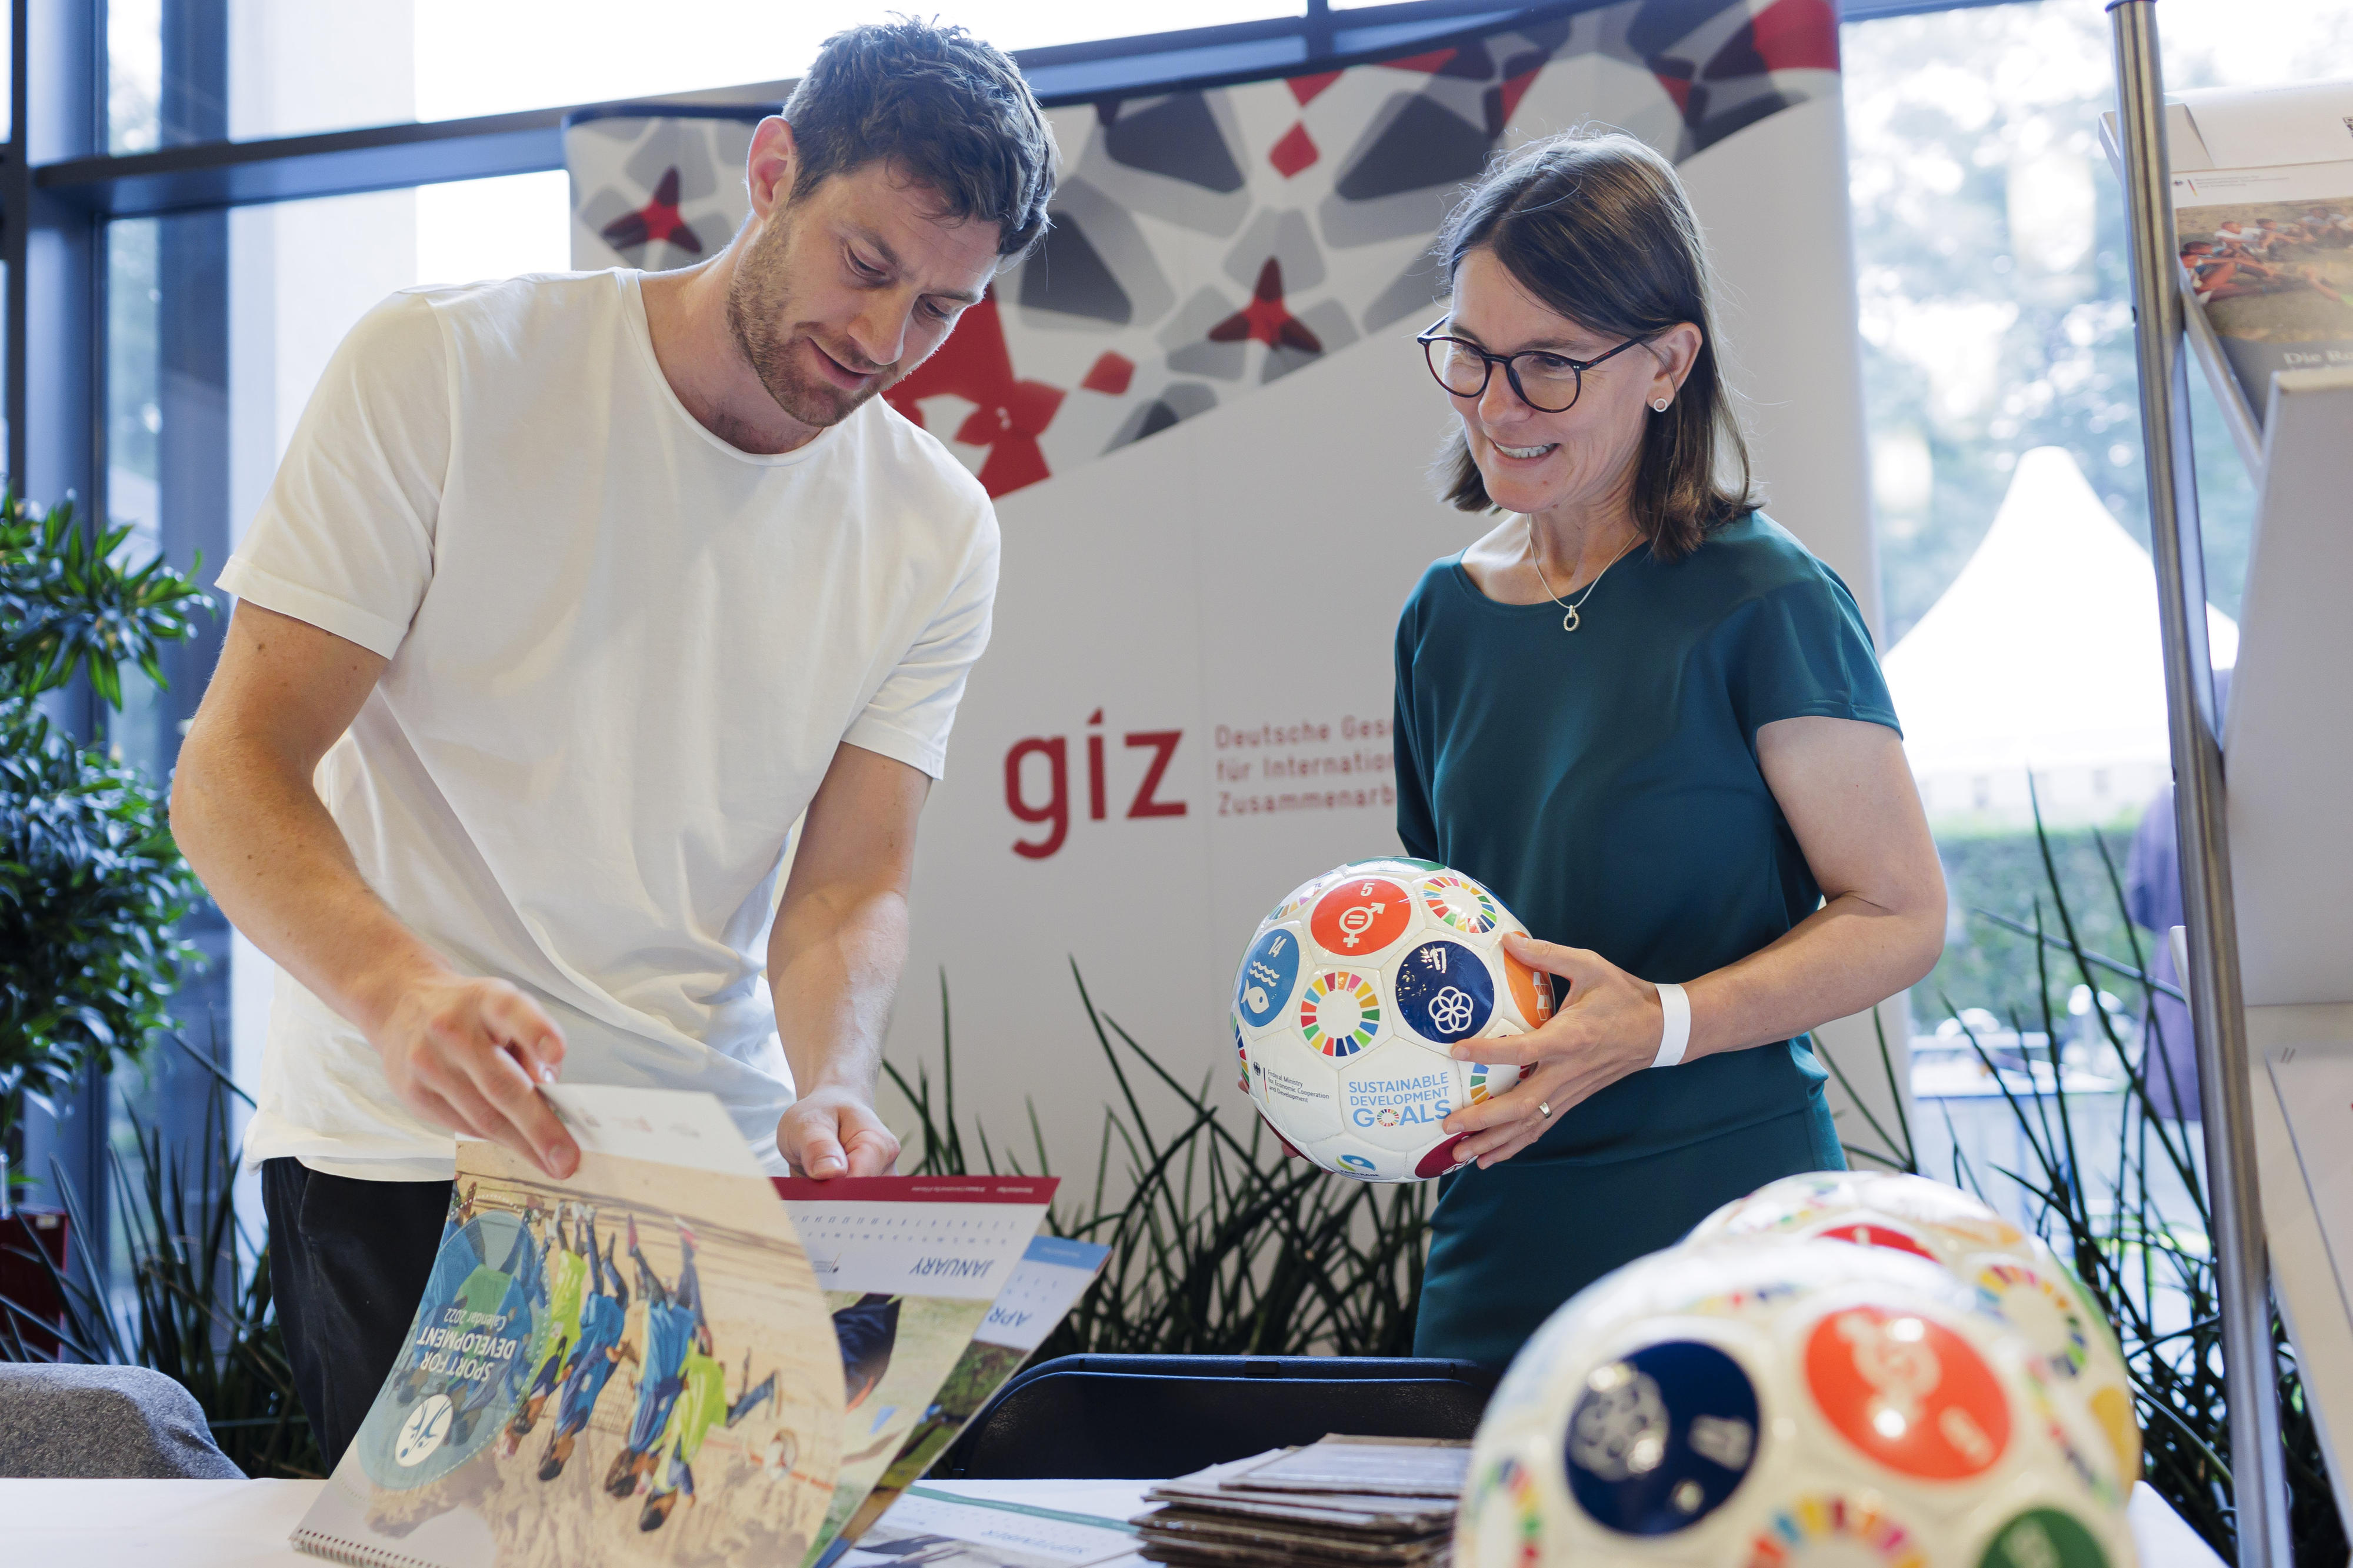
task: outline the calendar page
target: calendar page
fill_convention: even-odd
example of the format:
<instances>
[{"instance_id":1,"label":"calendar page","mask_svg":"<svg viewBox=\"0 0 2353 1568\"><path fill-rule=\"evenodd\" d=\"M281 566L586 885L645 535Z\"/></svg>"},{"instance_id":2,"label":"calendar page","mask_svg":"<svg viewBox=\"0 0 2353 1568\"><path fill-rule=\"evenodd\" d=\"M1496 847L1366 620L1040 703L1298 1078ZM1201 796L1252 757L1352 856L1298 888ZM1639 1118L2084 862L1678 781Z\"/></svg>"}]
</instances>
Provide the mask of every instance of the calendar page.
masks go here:
<instances>
[{"instance_id":1,"label":"calendar page","mask_svg":"<svg viewBox=\"0 0 2353 1568\"><path fill-rule=\"evenodd\" d=\"M1053 1178L779 1178L775 1181L826 1298L840 1349L844 1384L842 1457L830 1508L806 1562L815 1564L845 1530L907 1441L927 1416L1036 1236L1058 1182Z\"/></svg>"},{"instance_id":2,"label":"calendar page","mask_svg":"<svg viewBox=\"0 0 2353 1568\"><path fill-rule=\"evenodd\" d=\"M1110 1249L1103 1245L1052 1236L1034 1237L923 1417L909 1434L879 1481L853 1515L832 1549L837 1557L852 1543L865 1542L868 1531L914 1481L922 1477L1062 1321L1100 1272Z\"/></svg>"},{"instance_id":3,"label":"calendar page","mask_svg":"<svg viewBox=\"0 0 2353 1568\"><path fill-rule=\"evenodd\" d=\"M994 1301L1037 1230L1058 1184L1058 1178L995 1178L881 1177L836 1179L774 1178L823 1289L830 1292L917 1294L948 1300Z\"/></svg>"},{"instance_id":4,"label":"calendar page","mask_svg":"<svg viewBox=\"0 0 2353 1568\"><path fill-rule=\"evenodd\" d=\"M568 1097L563 1108L584 1144L577 1170L558 1182L498 1143L461 1140L446 1226L399 1359L293 1542L332 1560L395 1568L573 1568L581 1564L708 1565L797 1562L820 1535L832 1503L843 1426L838 1325L785 1209L762 1173L728 1174L742 1160L742 1141L711 1097L637 1090L627 1102L596 1094ZM629 1149L669 1153L670 1160L633 1157Z\"/></svg>"}]
</instances>

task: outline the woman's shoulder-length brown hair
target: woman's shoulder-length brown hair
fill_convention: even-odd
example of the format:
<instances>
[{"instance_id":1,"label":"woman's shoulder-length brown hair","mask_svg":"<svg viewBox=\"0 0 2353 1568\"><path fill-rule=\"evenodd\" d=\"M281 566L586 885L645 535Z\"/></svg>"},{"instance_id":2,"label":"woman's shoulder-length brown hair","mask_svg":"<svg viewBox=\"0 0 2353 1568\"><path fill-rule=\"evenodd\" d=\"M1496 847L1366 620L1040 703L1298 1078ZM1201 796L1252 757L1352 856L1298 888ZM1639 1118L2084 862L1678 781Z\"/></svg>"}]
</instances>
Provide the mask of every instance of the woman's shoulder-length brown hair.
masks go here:
<instances>
[{"instance_id":1,"label":"woman's shoulder-length brown hair","mask_svg":"<svg viewBox=\"0 0 2353 1568\"><path fill-rule=\"evenodd\" d=\"M1659 559L1675 561L1698 547L1707 532L1755 509L1749 458L1719 364L1703 238L1678 176L1667 159L1630 134L1579 130L1536 141L1501 156L1448 216L1437 249L1450 289L1468 252L1484 247L1538 301L1601 337L1644 339L1682 321L1699 327L1703 345L1682 388L1666 411L1648 415L1631 499L1634 522ZM1440 452L1435 469L1443 499L1463 511L1496 510L1459 425Z\"/></svg>"}]
</instances>

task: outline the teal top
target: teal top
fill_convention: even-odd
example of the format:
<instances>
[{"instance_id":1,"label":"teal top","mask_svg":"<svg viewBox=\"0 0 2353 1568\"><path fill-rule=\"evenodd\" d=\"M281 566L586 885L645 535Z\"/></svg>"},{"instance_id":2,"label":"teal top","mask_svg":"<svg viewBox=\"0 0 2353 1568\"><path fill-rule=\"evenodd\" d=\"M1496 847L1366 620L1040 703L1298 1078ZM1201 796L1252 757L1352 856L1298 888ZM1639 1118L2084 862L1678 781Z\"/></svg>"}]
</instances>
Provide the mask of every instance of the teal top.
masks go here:
<instances>
[{"instance_id":1,"label":"teal top","mask_svg":"<svg viewBox=\"0 0 2353 1568\"><path fill-rule=\"evenodd\" d=\"M1406 603L1396 637L1398 831L1408 853L1466 871L1493 889L1537 938L1593 950L1636 977L1684 983L1769 945L1819 907L1822 893L1758 767L1755 736L1763 724L1807 715L1897 724L1859 606L1842 581L1776 522L1753 512L1713 532L1694 552L1670 565L1640 549L1618 562L1582 603L1579 629L1565 634L1557 605L1504 605L1486 597L1452 556L1432 563ZM1438 1218L1458 1271L1492 1249L1497 1268L1526 1269L1527 1203L1575 1203L1577 1190L1546 1175L1660 1155L1807 1112L1821 1122L1821 1070L1803 1037L1627 1077L1564 1113L1536 1143L1491 1171L1466 1170L1449 1181ZM1555 1305L1585 1283L1580 1269L1623 1259L1584 1247L1546 1287ZM1702 1215L1657 1215L1622 1234L1674 1237ZM1435 1250L1427 1291L1439 1296L1475 1282L1448 1279ZM1836 1139L1814 1135L1815 1163L1836 1163ZM1461 1233L1493 1225L1493 1249ZM1420 1353L1469 1354L1464 1347L1432 1346Z\"/></svg>"}]
</instances>

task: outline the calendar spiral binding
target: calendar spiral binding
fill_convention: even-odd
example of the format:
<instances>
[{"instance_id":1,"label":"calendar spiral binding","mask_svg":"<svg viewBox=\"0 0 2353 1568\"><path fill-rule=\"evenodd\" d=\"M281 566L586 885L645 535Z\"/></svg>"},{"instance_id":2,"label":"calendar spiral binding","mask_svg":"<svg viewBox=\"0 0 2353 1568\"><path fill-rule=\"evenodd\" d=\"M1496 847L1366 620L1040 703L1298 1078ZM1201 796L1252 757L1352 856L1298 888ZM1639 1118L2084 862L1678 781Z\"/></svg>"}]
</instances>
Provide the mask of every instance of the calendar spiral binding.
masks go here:
<instances>
[{"instance_id":1,"label":"calendar spiral binding","mask_svg":"<svg viewBox=\"0 0 2353 1568\"><path fill-rule=\"evenodd\" d=\"M289 1537L294 1546L309 1553L354 1568L441 1568L435 1562L402 1552L392 1552L364 1542L357 1542L298 1527Z\"/></svg>"}]
</instances>

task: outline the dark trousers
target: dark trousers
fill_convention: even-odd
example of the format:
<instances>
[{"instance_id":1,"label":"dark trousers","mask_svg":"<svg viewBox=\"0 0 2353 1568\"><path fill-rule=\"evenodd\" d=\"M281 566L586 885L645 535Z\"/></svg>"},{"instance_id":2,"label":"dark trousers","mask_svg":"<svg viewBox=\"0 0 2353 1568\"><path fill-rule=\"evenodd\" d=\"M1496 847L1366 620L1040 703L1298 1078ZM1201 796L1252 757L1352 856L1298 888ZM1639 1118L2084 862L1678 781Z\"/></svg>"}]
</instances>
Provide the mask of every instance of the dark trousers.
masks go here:
<instances>
[{"instance_id":1,"label":"dark trousers","mask_svg":"<svg viewBox=\"0 0 2353 1568\"><path fill-rule=\"evenodd\" d=\"M292 1158L274 1158L261 1163L262 1188L269 1224L272 1291L298 1393L330 1468L341 1458L398 1358L429 1275L447 1215L451 1182L359 1181L311 1171Z\"/></svg>"}]
</instances>

